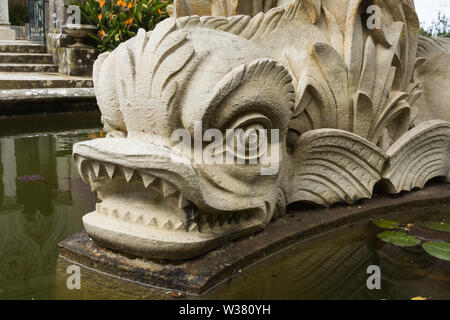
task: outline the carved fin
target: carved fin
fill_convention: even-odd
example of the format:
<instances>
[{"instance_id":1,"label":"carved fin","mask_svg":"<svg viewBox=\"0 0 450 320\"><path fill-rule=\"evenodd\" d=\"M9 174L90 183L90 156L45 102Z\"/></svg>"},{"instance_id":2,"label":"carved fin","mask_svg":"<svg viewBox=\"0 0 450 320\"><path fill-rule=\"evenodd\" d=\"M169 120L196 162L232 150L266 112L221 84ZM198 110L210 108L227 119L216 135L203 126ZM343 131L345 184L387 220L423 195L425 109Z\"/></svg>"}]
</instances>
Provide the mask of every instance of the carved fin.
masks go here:
<instances>
[{"instance_id":1,"label":"carved fin","mask_svg":"<svg viewBox=\"0 0 450 320\"><path fill-rule=\"evenodd\" d=\"M345 131L332 129L320 129L308 132L301 137L296 145L292 161L294 176L288 187L288 203L299 201L308 201L326 206L339 202L353 203L359 199L371 197L374 184L380 180L382 167L387 158L378 147L366 140L354 134Z\"/></svg>"},{"instance_id":2,"label":"carved fin","mask_svg":"<svg viewBox=\"0 0 450 320\"><path fill-rule=\"evenodd\" d=\"M405 134L392 145L387 151L389 158L387 165L383 172L382 177L388 181L388 191L392 193L398 193L402 191L409 191L415 188L423 188L427 181L433 178L442 176L449 179L450 163L450 123L442 120L432 120L423 123L412 129Z\"/></svg>"}]
</instances>

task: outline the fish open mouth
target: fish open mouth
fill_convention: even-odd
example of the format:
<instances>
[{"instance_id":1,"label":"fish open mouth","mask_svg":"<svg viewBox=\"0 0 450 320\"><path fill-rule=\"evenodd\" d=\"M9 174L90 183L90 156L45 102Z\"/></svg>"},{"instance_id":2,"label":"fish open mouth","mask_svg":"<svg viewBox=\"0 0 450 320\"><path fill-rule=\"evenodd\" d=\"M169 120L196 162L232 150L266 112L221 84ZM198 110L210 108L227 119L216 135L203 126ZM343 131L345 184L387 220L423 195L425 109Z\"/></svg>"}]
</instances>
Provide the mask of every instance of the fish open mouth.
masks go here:
<instances>
[{"instance_id":1,"label":"fish open mouth","mask_svg":"<svg viewBox=\"0 0 450 320\"><path fill-rule=\"evenodd\" d=\"M227 212L203 209L182 192L182 184L187 182L179 177L182 172L174 172L161 167L147 168L139 165L152 161L132 161L136 156L130 155L127 162L133 166L126 166L120 158L116 162L100 160L104 151L98 153L98 159L92 151L84 152L83 143L74 150L75 162L83 178L97 194L99 201L96 205L96 210L83 217L84 225L88 234L99 243L111 248L124 251L141 256L160 259L186 259L210 250L226 239L230 240L253 232L262 227L261 220L265 215L257 209L241 211ZM84 148L89 146L90 142L86 142ZM192 187L196 182L191 180Z\"/></svg>"}]
</instances>

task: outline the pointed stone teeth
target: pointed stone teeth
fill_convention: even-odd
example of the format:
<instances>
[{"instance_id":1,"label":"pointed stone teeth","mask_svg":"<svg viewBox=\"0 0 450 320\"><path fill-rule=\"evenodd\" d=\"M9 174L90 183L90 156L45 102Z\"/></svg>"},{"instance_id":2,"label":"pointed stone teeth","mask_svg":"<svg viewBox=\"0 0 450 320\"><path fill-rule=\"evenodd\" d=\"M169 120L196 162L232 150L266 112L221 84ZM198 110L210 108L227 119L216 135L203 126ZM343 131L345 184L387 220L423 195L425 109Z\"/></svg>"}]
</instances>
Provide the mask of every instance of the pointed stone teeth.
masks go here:
<instances>
[{"instance_id":1,"label":"pointed stone teeth","mask_svg":"<svg viewBox=\"0 0 450 320\"><path fill-rule=\"evenodd\" d=\"M83 163L84 162L88 159L84 157L79 155L76 155L75 158L75 163L78 169L80 170Z\"/></svg>"},{"instance_id":2,"label":"pointed stone teeth","mask_svg":"<svg viewBox=\"0 0 450 320\"><path fill-rule=\"evenodd\" d=\"M113 164L105 163L104 166L107 173L110 179L112 179L115 171L115 165Z\"/></svg>"},{"instance_id":3,"label":"pointed stone teeth","mask_svg":"<svg viewBox=\"0 0 450 320\"><path fill-rule=\"evenodd\" d=\"M152 226L156 226L154 227L158 226L158 224L156 218L151 218L147 223L147 225Z\"/></svg>"},{"instance_id":4,"label":"pointed stone teeth","mask_svg":"<svg viewBox=\"0 0 450 320\"><path fill-rule=\"evenodd\" d=\"M120 215L118 210L116 209L114 209L113 212L112 211L114 217L119 218L120 218Z\"/></svg>"},{"instance_id":5,"label":"pointed stone teeth","mask_svg":"<svg viewBox=\"0 0 450 320\"><path fill-rule=\"evenodd\" d=\"M163 224L163 228L167 229L168 230L172 230L173 228L173 223L169 220L168 220Z\"/></svg>"},{"instance_id":6,"label":"pointed stone teeth","mask_svg":"<svg viewBox=\"0 0 450 320\"><path fill-rule=\"evenodd\" d=\"M143 183L145 188L146 188L151 184L153 183L156 178L152 175L147 173L141 173L142 181Z\"/></svg>"},{"instance_id":7,"label":"pointed stone teeth","mask_svg":"<svg viewBox=\"0 0 450 320\"><path fill-rule=\"evenodd\" d=\"M174 186L170 183L161 179L161 190L163 194L164 198L165 197L169 196L177 191L176 187Z\"/></svg>"},{"instance_id":8,"label":"pointed stone teeth","mask_svg":"<svg viewBox=\"0 0 450 320\"><path fill-rule=\"evenodd\" d=\"M100 168L100 163L95 161L94 160L91 164L92 167L94 171L95 176L97 177L99 176Z\"/></svg>"},{"instance_id":9,"label":"pointed stone teeth","mask_svg":"<svg viewBox=\"0 0 450 320\"><path fill-rule=\"evenodd\" d=\"M135 223L141 224L144 224L144 219L142 215L140 215L136 218Z\"/></svg>"},{"instance_id":10,"label":"pointed stone teeth","mask_svg":"<svg viewBox=\"0 0 450 320\"><path fill-rule=\"evenodd\" d=\"M184 197L181 193L180 191L178 194L178 208L182 209L189 205L189 201L185 198Z\"/></svg>"},{"instance_id":11,"label":"pointed stone teeth","mask_svg":"<svg viewBox=\"0 0 450 320\"><path fill-rule=\"evenodd\" d=\"M130 212L126 212L122 218L124 221L128 221L131 220L131 216Z\"/></svg>"},{"instance_id":12,"label":"pointed stone teeth","mask_svg":"<svg viewBox=\"0 0 450 320\"><path fill-rule=\"evenodd\" d=\"M129 182L132 178L134 174L134 170L132 169L123 167L122 169L127 182Z\"/></svg>"},{"instance_id":13,"label":"pointed stone teeth","mask_svg":"<svg viewBox=\"0 0 450 320\"><path fill-rule=\"evenodd\" d=\"M199 231L198 226L198 224L196 223L192 223L189 227L189 232L195 231Z\"/></svg>"},{"instance_id":14,"label":"pointed stone teeth","mask_svg":"<svg viewBox=\"0 0 450 320\"><path fill-rule=\"evenodd\" d=\"M175 227L174 230L177 231L181 231L185 230L185 224L183 222L179 222Z\"/></svg>"}]
</instances>

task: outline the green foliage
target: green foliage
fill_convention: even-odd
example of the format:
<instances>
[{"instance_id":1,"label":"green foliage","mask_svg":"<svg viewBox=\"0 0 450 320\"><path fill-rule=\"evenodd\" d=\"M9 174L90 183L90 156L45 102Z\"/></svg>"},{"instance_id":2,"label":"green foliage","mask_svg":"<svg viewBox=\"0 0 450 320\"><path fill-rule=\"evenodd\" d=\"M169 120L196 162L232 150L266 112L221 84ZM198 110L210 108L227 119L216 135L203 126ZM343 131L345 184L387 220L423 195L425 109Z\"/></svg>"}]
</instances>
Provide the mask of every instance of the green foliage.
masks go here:
<instances>
[{"instance_id":1,"label":"green foliage","mask_svg":"<svg viewBox=\"0 0 450 320\"><path fill-rule=\"evenodd\" d=\"M450 244L449 244L445 242L427 242L422 245L423 249L429 254L434 257L443 260L450 261Z\"/></svg>"},{"instance_id":2,"label":"green foliage","mask_svg":"<svg viewBox=\"0 0 450 320\"><path fill-rule=\"evenodd\" d=\"M450 225L449 223L434 221L426 221L424 223L427 228L432 230L446 232L450 232Z\"/></svg>"},{"instance_id":3,"label":"green foliage","mask_svg":"<svg viewBox=\"0 0 450 320\"><path fill-rule=\"evenodd\" d=\"M411 224L403 225L395 221L380 219L372 220L372 224L378 228L394 230L392 231L385 231L377 234L377 238L386 243L401 247L414 247L422 243L423 250L433 257L443 260L450 261L450 243L448 242L448 238L445 234L450 232L450 224L444 221L419 221L417 225ZM423 230L427 230L424 234ZM431 235L429 231L433 231Z\"/></svg>"},{"instance_id":4,"label":"green foliage","mask_svg":"<svg viewBox=\"0 0 450 320\"><path fill-rule=\"evenodd\" d=\"M97 26L97 33L90 36L96 40L100 51L112 51L121 43L135 36L139 28L144 28L147 32L155 28L156 24L168 17L166 9L167 5L172 3L172 0L75 0L69 0L69 5L78 5L81 10L81 19L83 24L91 24Z\"/></svg>"},{"instance_id":5,"label":"green foliage","mask_svg":"<svg viewBox=\"0 0 450 320\"><path fill-rule=\"evenodd\" d=\"M418 246L421 242L422 241L412 236L402 232L389 231L385 231L377 235L378 238L385 242L393 244L397 246L404 247Z\"/></svg>"},{"instance_id":6,"label":"green foliage","mask_svg":"<svg viewBox=\"0 0 450 320\"><path fill-rule=\"evenodd\" d=\"M24 26L29 21L28 16L28 8L25 6L21 4L12 4L9 8L9 20L12 26Z\"/></svg>"},{"instance_id":7,"label":"green foliage","mask_svg":"<svg viewBox=\"0 0 450 320\"><path fill-rule=\"evenodd\" d=\"M400 225L399 223L394 221L382 219L378 219L373 221L373 224L380 228L385 229L397 229Z\"/></svg>"},{"instance_id":8,"label":"green foliage","mask_svg":"<svg viewBox=\"0 0 450 320\"><path fill-rule=\"evenodd\" d=\"M434 20L431 25L427 28L426 29L422 26L419 31L419 34L428 37L433 37L431 36L450 38L450 18L446 16L446 14L439 11L438 13L437 20Z\"/></svg>"}]
</instances>

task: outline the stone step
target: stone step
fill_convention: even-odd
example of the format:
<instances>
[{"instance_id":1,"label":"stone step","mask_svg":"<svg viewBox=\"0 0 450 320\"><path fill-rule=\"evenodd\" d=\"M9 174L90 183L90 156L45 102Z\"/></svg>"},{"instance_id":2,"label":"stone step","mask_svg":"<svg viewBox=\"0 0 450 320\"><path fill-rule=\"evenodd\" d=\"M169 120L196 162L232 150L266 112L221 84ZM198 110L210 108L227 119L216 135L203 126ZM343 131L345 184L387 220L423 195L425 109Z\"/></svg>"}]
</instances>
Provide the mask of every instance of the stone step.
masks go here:
<instances>
[{"instance_id":1,"label":"stone step","mask_svg":"<svg viewBox=\"0 0 450 320\"><path fill-rule=\"evenodd\" d=\"M93 87L93 83L91 77L73 77L57 73L37 73L15 72L0 72L0 90L23 89L36 89L59 88L89 88Z\"/></svg>"},{"instance_id":2,"label":"stone step","mask_svg":"<svg viewBox=\"0 0 450 320\"><path fill-rule=\"evenodd\" d=\"M30 114L55 113L98 110L94 90L93 88L49 88L45 89L35 89L5 90L0 90L0 118L10 116L14 116Z\"/></svg>"},{"instance_id":3,"label":"stone step","mask_svg":"<svg viewBox=\"0 0 450 320\"><path fill-rule=\"evenodd\" d=\"M37 44L33 44L27 41L0 41L0 52L9 53L46 53L46 46Z\"/></svg>"},{"instance_id":4,"label":"stone step","mask_svg":"<svg viewBox=\"0 0 450 320\"><path fill-rule=\"evenodd\" d=\"M49 64L8 64L0 63L0 72L50 72L54 73L58 72L58 67L57 65Z\"/></svg>"},{"instance_id":5,"label":"stone step","mask_svg":"<svg viewBox=\"0 0 450 320\"><path fill-rule=\"evenodd\" d=\"M51 64L53 63L51 54L46 54L24 53L6 53L2 52L1 54L0 52L0 63L26 64Z\"/></svg>"}]
</instances>

